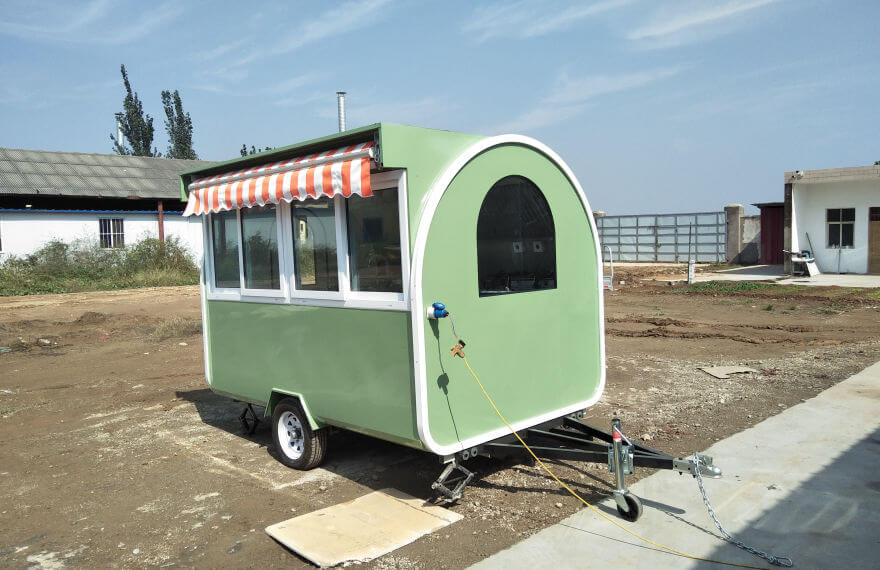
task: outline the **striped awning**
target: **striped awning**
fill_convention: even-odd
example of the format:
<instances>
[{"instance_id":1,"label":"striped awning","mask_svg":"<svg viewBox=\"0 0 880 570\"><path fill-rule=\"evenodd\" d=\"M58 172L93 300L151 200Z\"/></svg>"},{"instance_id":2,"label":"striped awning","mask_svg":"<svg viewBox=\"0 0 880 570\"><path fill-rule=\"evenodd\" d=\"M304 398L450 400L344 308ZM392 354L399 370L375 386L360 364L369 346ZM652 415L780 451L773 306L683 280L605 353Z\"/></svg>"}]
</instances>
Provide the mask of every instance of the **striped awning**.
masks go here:
<instances>
[{"instance_id":1,"label":"striped awning","mask_svg":"<svg viewBox=\"0 0 880 570\"><path fill-rule=\"evenodd\" d=\"M348 198L352 195L371 196L370 169L374 143L369 142L333 150L198 179L189 184L189 197L183 216L199 215L249 207L310 199L340 195Z\"/></svg>"}]
</instances>

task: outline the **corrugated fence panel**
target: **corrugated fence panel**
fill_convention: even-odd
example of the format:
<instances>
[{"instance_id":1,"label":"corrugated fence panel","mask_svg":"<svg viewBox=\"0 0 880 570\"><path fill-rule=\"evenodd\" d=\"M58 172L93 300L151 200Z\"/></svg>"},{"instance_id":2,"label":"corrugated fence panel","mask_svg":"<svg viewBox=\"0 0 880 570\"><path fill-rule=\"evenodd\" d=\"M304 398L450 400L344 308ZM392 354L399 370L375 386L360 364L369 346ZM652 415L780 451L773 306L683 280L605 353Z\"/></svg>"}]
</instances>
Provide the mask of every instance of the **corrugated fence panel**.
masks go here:
<instances>
[{"instance_id":1,"label":"corrugated fence panel","mask_svg":"<svg viewBox=\"0 0 880 570\"><path fill-rule=\"evenodd\" d=\"M699 262L724 262L726 258L726 213L722 212L705 212L628 216L607 216L596 219L601 244L610 248L615 260L626 261L651 261L684 262L691 258Z\"/></svg>"}]
</instances>

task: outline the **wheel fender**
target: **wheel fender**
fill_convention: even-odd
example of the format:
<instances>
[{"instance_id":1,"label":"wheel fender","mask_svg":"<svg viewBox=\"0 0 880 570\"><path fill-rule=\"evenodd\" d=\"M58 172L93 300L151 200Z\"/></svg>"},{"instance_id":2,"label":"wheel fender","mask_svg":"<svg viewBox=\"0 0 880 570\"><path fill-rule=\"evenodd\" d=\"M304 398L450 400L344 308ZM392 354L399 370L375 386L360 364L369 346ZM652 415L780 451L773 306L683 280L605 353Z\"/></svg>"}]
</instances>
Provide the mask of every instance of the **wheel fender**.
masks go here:
<instances>
[{"instance_id":1,"label":"wheel fender","mask_svg":"<svg viewBox=\"0 0 880 570\"><path fill-rule=\"evenodd\" d=\"M273 389L268 402L265 407L264 417L271 417L274 411L275 404L286 398L292 397L298 400L307 417L311 429L316 430L325 427L325 424L315 420L303 395L299 393L280 389Z\"/></svg>"}]
</instances>

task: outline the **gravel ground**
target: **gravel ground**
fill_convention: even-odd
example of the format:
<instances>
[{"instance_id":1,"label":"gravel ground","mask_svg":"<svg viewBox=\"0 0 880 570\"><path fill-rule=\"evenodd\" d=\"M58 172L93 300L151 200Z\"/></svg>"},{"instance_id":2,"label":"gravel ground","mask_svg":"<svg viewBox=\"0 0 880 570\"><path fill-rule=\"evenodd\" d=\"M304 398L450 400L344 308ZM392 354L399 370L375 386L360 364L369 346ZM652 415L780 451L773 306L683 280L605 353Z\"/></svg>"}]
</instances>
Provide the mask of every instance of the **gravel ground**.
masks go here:
<instances>
[{"instance_id":1,"label":"gravel ground","mask_svg":"<svg viewBox=\"0 0 880 570\"><path fill-rule=\"evenodd\" d=\"M433 456L346 432L332 435L329 457L324 467L305 473L285 469L273 457L270 434L265 424L252 436L243 435L236 419L241 406L209 392L203 380L198 289L183 287L100 293L0 298L0 346L10 347L0 358L0 567L310 567L265 536L264 526L388 486L430 499L429 485L441 469ZM604 428L617 413L628 436L678 455L689 454L814 395L880 358L880 298L877 291L777 287L752 291L698 292L641 279L629 268L628 285L606 296L607 336L607 383L602 400L587 412L587 421ZM581 505L533 466L479 458L469 465L479 476L453 508L465 519L361 567L369 568L463 568L577 511ZM610 479L604 466L572 462L550 462L554 471L588 500L596 501L610 492ZM757 370L721 381L697 369L706 365L745 365ZM692 479L670 475L670 484L693 485Z\"/></svg>"}]
</instances>

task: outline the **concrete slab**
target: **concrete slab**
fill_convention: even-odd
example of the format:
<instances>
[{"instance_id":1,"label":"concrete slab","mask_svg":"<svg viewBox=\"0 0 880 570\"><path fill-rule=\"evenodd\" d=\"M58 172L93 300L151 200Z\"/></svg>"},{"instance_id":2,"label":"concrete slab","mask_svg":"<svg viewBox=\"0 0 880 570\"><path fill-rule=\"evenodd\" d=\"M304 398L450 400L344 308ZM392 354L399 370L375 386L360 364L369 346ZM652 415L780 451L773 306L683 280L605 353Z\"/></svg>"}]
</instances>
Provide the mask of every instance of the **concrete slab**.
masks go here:
<instances>
[{"instance_id":1,"label":"concrete slab","mask_svg":"<svg viewBox=\"0 0 880 570\"><path fill-rule=\"evenodd\" d=\"M877 568L880 553L880 362L813 398L718 443L706 451L725 472L723 479L704 481L717 515L730 533L761 550L793 558L796 568ZM586 508L559 523L472 567L480 569L551 568L719 568L716 564L696 561L663 551L626 533ZM768 568L768 563L723 541L711 522L693 478L660 471L636 483L631 490L642 498L646 510L640 521L623 525L642 536L692 555ZM604 512L617 516L612 499L598 505Z\"/></svg>"},{"instance_id":2,"label":"concrete slab","mask_svg":"<svg viewBox=\"0 0 880 570\"><path fill-rule=\"evenodd\" d=\"M320 567L329 567L348 562L364 562L380 556L407 544L426 534L460 520L462 515L406 494L396 489L382 489L350 501L319 510L266 527L267 533L282 544Z\"/></svg>"},{"instance_id":3,"label":"concrete slab","mask_svg":"<svg viewBox=\"0 0 880 570\"><path fill-rule=\"evenodd\" d=\"M826 273L811 277L799 276L791 276L783 273L783 265L757 265L715 272L697 274L695 282L722 281L772 281L782 284L787 284L811 286L834 286L860 288L880 288L880 275L845 274L841 275Z\"/></svg>"}]
</instances>

